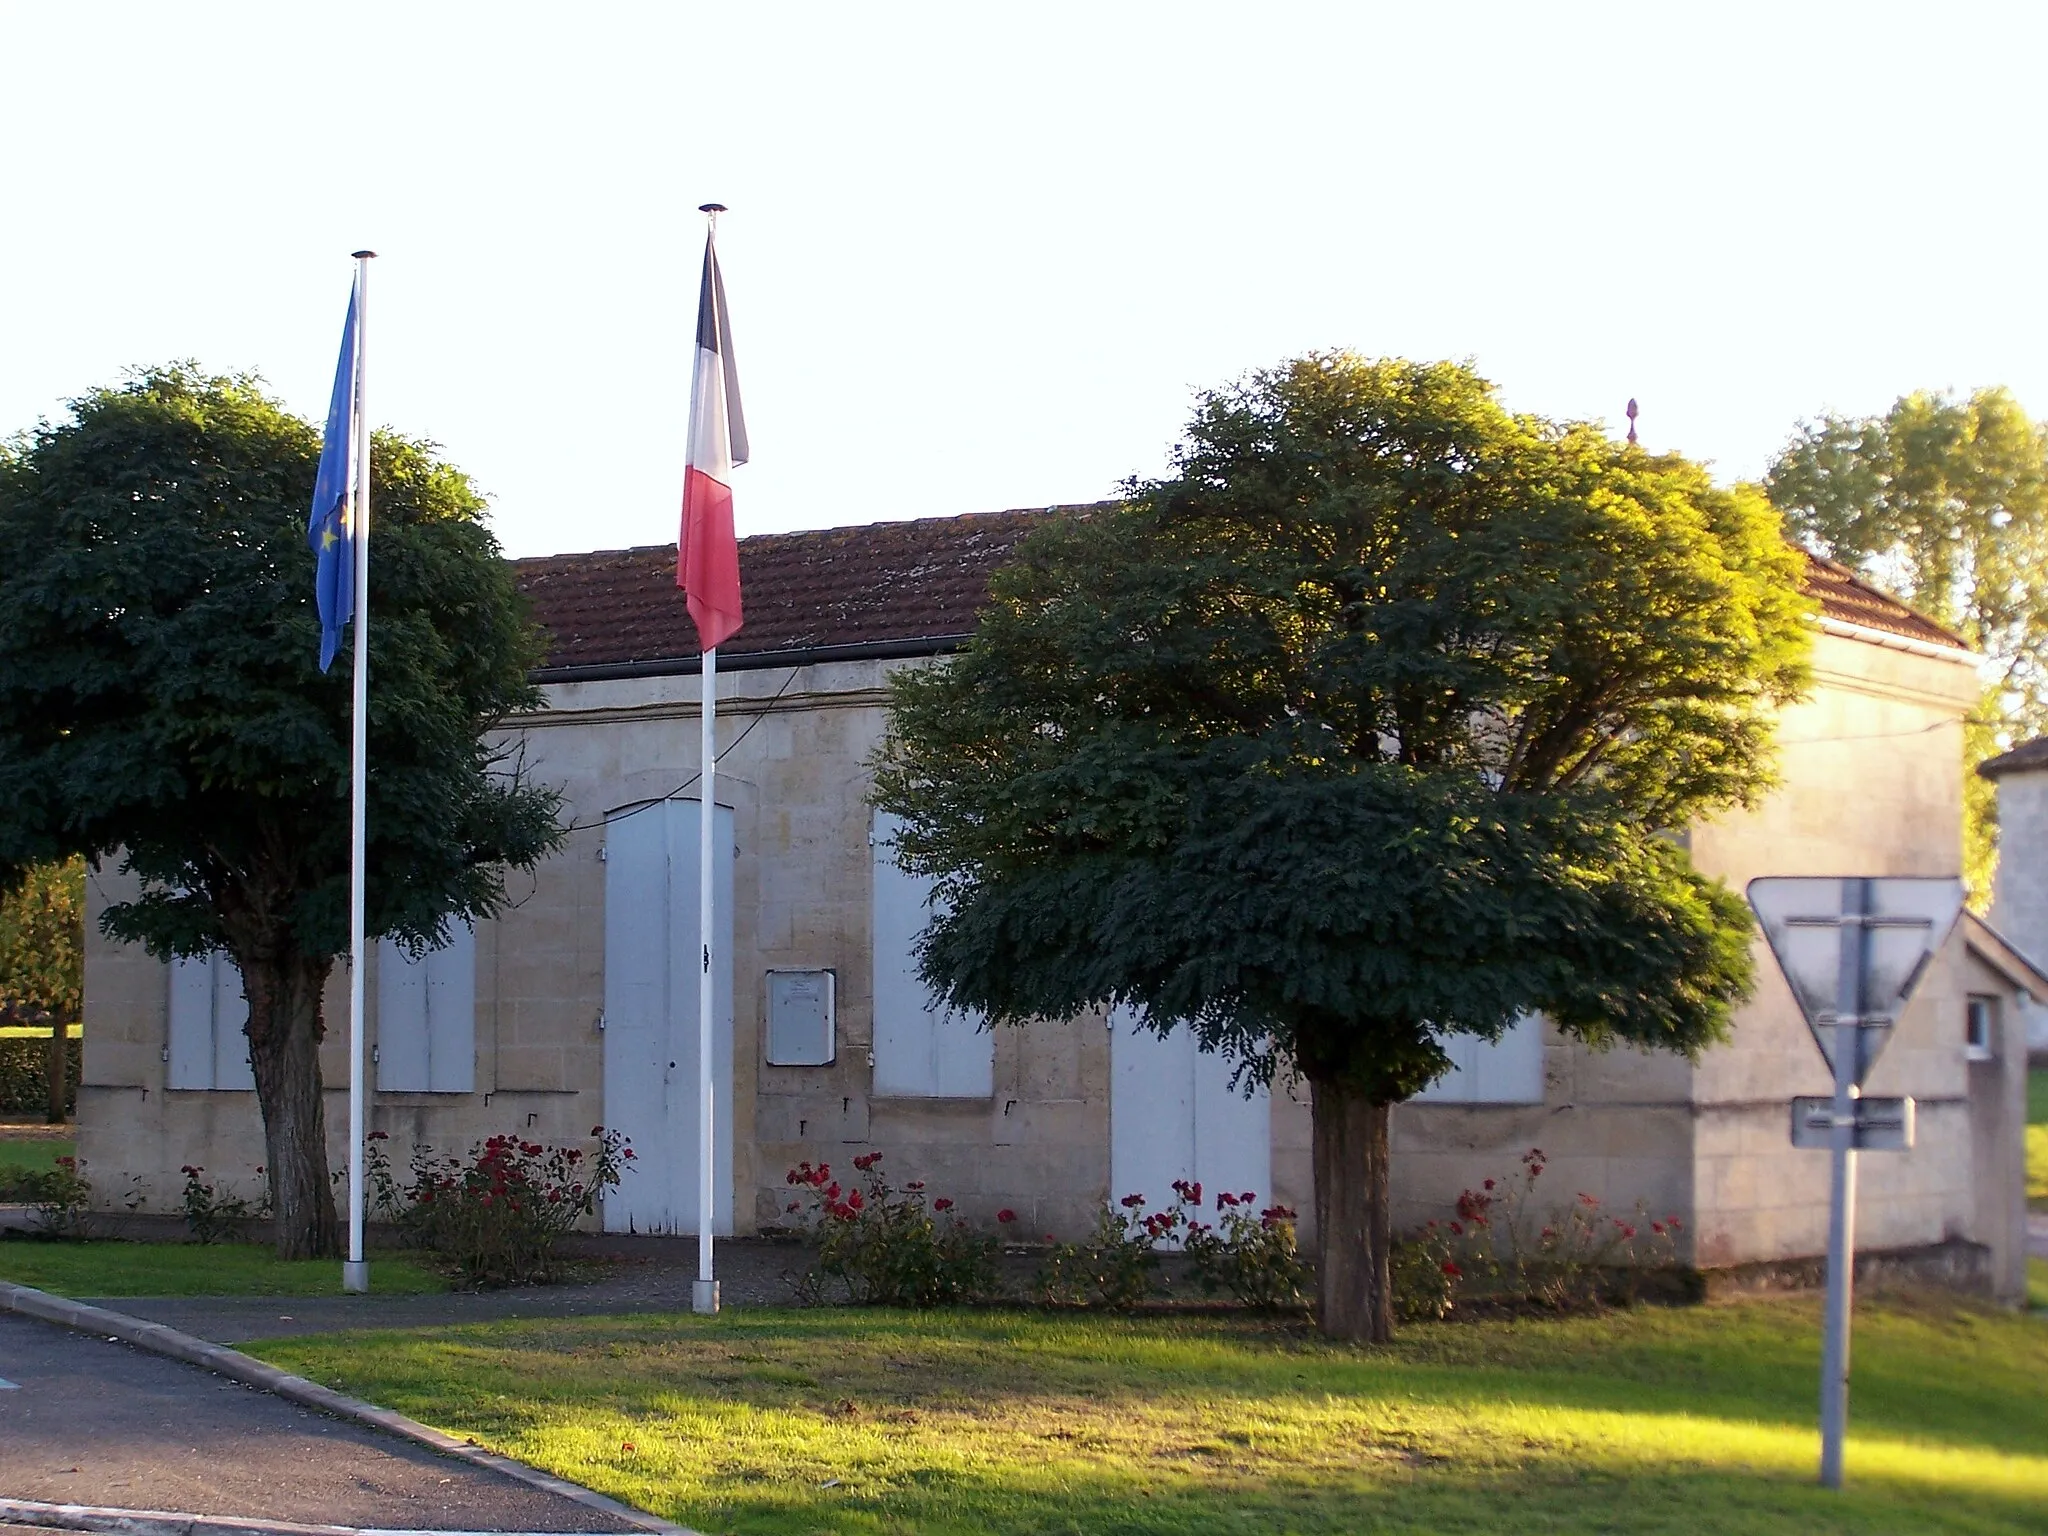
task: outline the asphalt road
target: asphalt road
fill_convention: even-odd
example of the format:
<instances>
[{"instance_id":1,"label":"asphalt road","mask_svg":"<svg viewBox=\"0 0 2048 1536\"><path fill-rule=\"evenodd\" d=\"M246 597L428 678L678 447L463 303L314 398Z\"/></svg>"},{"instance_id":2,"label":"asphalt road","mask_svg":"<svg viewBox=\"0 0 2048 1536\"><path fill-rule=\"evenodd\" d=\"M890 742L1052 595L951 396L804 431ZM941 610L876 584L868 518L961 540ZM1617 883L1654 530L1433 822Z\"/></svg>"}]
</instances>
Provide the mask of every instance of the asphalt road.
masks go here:
<instances>
[{"instance_id":1,"label":"asphalt road","mask_svg":"<svg viewBox=\"0 0 2048 1536\"><path fill-rule=\"evenodd\" d=\"M0 1313L0 1396L0 1497L379 1528L554 1532L623 1532L633 1527L552 1493L295 1405L188 1365L20 1316Z\"/></svg>"}]
</instances>

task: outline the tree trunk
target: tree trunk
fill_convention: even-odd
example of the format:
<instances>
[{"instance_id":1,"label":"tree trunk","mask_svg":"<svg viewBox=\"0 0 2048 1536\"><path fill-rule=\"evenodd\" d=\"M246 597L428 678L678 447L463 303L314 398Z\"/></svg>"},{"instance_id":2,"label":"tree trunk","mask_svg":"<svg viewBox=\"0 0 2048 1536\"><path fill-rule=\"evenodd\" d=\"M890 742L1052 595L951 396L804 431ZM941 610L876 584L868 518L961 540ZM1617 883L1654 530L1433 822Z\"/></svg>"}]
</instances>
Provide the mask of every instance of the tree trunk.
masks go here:
<instances>
[{"instance_id":1,"label":"tree trunk","mask_svg":"<svg viewBox=\"0 0 2048 1536\"><path fill-rule=\"evenodd\" d=\"M47 1088L46 1121L52 1125L61 1125L68 1119L69 1055L67 1024L54 1020L51 1024L51 1041L47 1056Z\"/></svg>"},{"instance_id":2,"label":"tree trunk","mask_svg":"<svg viewBox=\"0 0 2048 1536\"><path fill-rule=\"evenodd\" d=\"M284 1259L339 1257L339 1232L328 1162L319 1048L324 1032L320 999L332 961L290 953L240 960L249 1010L250 1057L263 1118L277 1257Z\"/></svg>"},{"instance_id":3,"label":"tree trunk","mask_svg":"<svg viewBox=\"0 0 2048 1536\"><path fill-rule=\"evenodd\" d=\"M1390 1342L1393 1331L1389 1134L1391 1103L1373 1100L1365 1090L1339 1080L1311 1078L1314 1176L1318 1249L1318 1324L1325 1337L1375 1343Z\"/></svg>"}]
</instances>

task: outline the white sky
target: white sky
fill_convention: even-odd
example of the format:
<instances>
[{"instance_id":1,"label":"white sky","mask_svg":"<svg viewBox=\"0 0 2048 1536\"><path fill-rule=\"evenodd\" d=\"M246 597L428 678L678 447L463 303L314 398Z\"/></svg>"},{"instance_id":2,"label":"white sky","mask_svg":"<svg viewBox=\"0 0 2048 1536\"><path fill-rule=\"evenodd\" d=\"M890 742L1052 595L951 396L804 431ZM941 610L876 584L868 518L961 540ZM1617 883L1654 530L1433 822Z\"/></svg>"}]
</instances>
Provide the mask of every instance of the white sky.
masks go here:
<instances>
[{"instance_id":1,"label":"white sky","mask_svg":"<svg viewBox=\"0 0 2048 1536\"><path fill-rule=\"evenodd\" d=\"M1516 407L1610 422L1637 395L1645 443L1709 458L1724 478L1756 474L1802 415L1880 410L1906 389L2004 383L2048 413L2048 292L2041 280L2047 6L1575 5L667 5L70 5L0 0L0 138L10 167L0 241L0 434L20 430L129 366L189 356L216 370L257 369L296 411L323 415L355 247L373 245L372 416L436 441L493 496L498 533L514 555L673 540L704 200L730 204L720 241L755 462L735 477L741 533L1098 498L1129 473L1158 471L1197 390L1311 347L1476 360Z\"/></svg>"}]
</instances>

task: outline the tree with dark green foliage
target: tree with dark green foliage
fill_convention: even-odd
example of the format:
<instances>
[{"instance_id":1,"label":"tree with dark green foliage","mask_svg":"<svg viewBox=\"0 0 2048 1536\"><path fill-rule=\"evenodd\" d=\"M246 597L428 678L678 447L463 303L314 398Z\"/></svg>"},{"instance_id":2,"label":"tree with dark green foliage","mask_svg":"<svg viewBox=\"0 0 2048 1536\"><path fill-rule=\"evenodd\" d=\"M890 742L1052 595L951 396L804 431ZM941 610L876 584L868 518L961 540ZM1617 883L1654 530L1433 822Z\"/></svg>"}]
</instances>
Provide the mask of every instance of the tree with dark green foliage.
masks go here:
<instances>
[{"instance_id":1,"label":"tree with dark green foliage","mask_svg":"<svg viewBox=\"0 0 2048 1536\"><path fill-rule=\"evenodd\" d=\"M2005 389L1985 389L1963 399L1926 391L1902 397L1881 418L1826 417L1802 424L1767 473L1767 492L1797 535L1816 552L1859 570L1956 632L1991 661L1984 703L1964 728L1967 767L2048 731L2048 427L2032 420ZM1989 782L1965 772L1965 871L1975 900L1988 900L1996 854L1995 795Z\"/></svg>"},{"instance_id":2,"label":"tree with dark green foliage","mask_svg":"<svg viewBox=\"0 0 2048 1536\"><path fill-rule=\"evenodd\" d=\"M1041 526L997 578L973 639L952 662L895 675L892 732L877 759L876 804L904 819L900 856L938 883L920 966L953 1003L1005 1023L1131 1004L1162 1032L1183 1022L1254 1081L1297 1072L1312 1091L1320 1326L1333 1337L1380 1340L1391 1334L1388 1111L1447 1070L1446 1035L1497 1038L1527 1009L1580 1039L1697 1052L1720 1037L1751 983L1750 922L1740 899L1691 868L1680 833L1697 817L1751 802L1768 781L1774 709L1801 691L1808 643L1798 557L1760 494L1717 489L1696 464L1617 445L1592 429L1510 414L1470 369L1324 354L1290 362L1203 398L1169 479L1130 485L1126 501Z\"/></svg>"},{"instance_id":3,"label":"tree with dark green foliage","mask_svg":"<svg viewBox=\"0 0 2048 1536\"><path fill-rule=\"evenodd\" d=\"M0 876L67 855L120 862L140 889L103 912L103 931L166 958L225 949L242 973L280 1257L330 1256L338 1250L319 1068L323 986L348 941L350 672L346 662L322 675L306 523L319 447L318 430L286 412L251 379L210 377L184 365L151 372L71 402L71 419L18 439L0 465ZM447 921L489 917L503 905L505 869L530 867L560 842L556 800L485 739L497 723L538 703L527 674L541 652L469 481L423 443L380 432L373 441L368 927L416 950L443 942Z\"/></svg>"}]
</instances>

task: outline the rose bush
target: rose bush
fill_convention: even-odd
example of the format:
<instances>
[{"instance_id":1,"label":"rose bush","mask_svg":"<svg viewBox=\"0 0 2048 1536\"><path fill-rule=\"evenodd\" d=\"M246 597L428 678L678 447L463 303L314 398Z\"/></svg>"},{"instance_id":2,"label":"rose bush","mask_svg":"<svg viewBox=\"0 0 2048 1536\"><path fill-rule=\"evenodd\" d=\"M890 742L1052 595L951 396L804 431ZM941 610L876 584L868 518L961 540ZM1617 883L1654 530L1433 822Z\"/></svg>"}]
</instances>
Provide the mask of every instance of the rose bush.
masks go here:
<instances>
[{"instance_id":1,"label":"rose bush","mask_svg":"<svg viewBox=\"0 0 2048 1536\"><path fill-rule=\"evenodd\" d=\"M80 1160L69 1155L56 1157L48 1169L23 1171L5 1179L5 1196L32 1207L36 1218L35 1235L51 1239L78 1240L93 1236L96 1223L92 1210L93 1187Z\"/></svg>"},{"instance_id":2,"label":"rose bush","mask_svg":"<svg viewBox=\"0 0 2048 1536\"><path fill-rule=\"evenodd\" d=\"M181 1210L193 1242L209 1244L241 1236L248 1221L266 1219L271 1214L263 1167L256 1168L261 1193L254 1200L239 1194L224 1180L203 1181L204 1167L186 1164L180 1170L185 1180L181 1193Z\"/></svg>"},{"instance_id":3,"label":"rose bush","mask_svg":"<svg viewBox=\"0 0 2048 1536\"><path fill-rule=\"evenodd\" d=\"M409 1242L452 1264L465 1283L480 1288L545 1283L554 1277L557 1244L579 1219L592 1213L604 1190L616 1186L636 1155L621 1132L593 1126L594 1155L572 1146L548 1145L502 1133L472 1146L466 1157L437 1153L425 1143L413 1148L408 1181L394 1174L381 1144L389 1138L382 1131L370 1134L365 1160L377 1212L393 1222Z\"/></svg>"},{"instance_id":4,"label":"rose bush","mask_svg":"<svg viewBox=\"0 0 2048 1536\"><path fill-rule=\"evenodd\" d=\"M1541 1148L1532 1148L1522 1156L1519 1173L1461 1192L1452 1217L1431 1221L1412 1241L1418 1268L1433 1264L1449 1284L1442 1311L1447 1312L1456 1292L1565 1310L1634 1300L1642 1276L1672 1263L1682 1223L1677 1216L1651 1217L1642 1202L1627 1217L1610 1213L1597 1195L1580 1190L1569 1203L1543 1205L1536 1195L1549 1161Z\"/></svg>"},{"instance_id":5,"label":"rose bush","mask_svg":"<svg viewBox=\"0 0 2048 1536\"><path fill-rule=\"evenodd\" d=\"M897 1191L879 1169L884 1154L874 1151L854 1157L853 1165L864 1187L842 1187L828 1164L804 1162L789 1170L786 1180L795 1196L785 1208L817 1245L817 1257L797 1283L799 1297L808 1302L843 1299L857 1304L921 1307L986 1299L996 1292L997 1237L977 1230L953 1212L953 1201L943 1197L927 1201L925 1182L914 1179Z\"/></svg>"},{"instance_id":6,"label":"rose bush","mask_svg":"<svg viewBox=\"0 0 2048 1536\"><path fill-rule=\"evenodd\" d=\"M1048 1234L1049 1247L1032 1288L1041 1305L1057 1307L1094 1306L1124 1311L1162 1292L1160 1244L1174 1236L1186 1222L1184 1211L1178 1206L1147 1214L1143 1195L1131 1194L1099 1213L1093 1230L1081 1242L1057 1242Z\"/></svg>"},{"instance_id":7,"label":"rose bush","mask_svg":"<svg viewBox=\"0 0 2048 1536\"><path fill-rule=\"evenodd\" d=\"M1297 1212L1277 1203L1258 1209L1255 1191L1216 1193L1217 1220L1213 1223L1201 1221L1203 1191L1200 1182L1175 1181L1173 1187L1181 1203L1178 1225L1184 1227L1183 1249L1205 1294L1227 1291L1239 1304L1265 1311L1291 1310L1303 1306L1309 1277L1296 1242Z\"/></svg>"}]
</instances>

